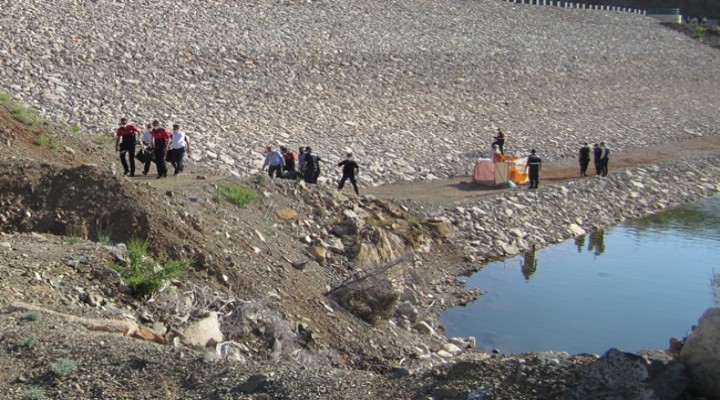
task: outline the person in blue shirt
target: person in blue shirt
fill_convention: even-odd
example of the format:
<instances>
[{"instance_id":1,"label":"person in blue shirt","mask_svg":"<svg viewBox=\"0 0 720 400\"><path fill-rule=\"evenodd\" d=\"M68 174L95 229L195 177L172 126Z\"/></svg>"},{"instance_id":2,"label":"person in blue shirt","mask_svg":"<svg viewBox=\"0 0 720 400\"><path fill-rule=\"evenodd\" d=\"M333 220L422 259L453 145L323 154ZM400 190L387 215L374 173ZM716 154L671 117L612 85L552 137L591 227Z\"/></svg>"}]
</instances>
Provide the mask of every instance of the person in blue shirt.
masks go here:
<instances>
[{"instance_id":1,"label":"person in blue shirt","mask_svg":"<svg viewBox=\"0 0 720 400\"><path fill-rule=\"evenodd\" d=\"M283 154L278 150L273 150L271 146L267 146L265 160L263 164L262 169L268 168L268 173L271 179L274 173L277 178L281 178L282 170L285 164Z\"/></svg>"}]
</instances>

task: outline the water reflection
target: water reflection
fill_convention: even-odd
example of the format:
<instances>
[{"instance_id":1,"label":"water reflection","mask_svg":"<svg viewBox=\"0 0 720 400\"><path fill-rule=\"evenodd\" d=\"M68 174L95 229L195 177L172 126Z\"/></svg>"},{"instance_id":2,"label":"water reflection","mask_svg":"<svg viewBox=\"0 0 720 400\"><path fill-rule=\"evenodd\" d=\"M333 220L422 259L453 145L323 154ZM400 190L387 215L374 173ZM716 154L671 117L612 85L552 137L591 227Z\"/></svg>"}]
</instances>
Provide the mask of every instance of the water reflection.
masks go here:
<instances>
[{"instance_id":1,"label":"water reflection","mask_svg":"<svg viewBox=\"0 0 720 400\"><path fill-rule=\"evenodd\" d=\"M536 272L537 268L537 261L535 256L536 254L534 250L532 250L523 254L523 259L521 263L521 270L524 277L526 281L529 281L530 277Z\"/></svg>"},{"instance_id":2,"label":"water reflection","mask_svg":"<svg viewBox=\"0 0 720 400\"><path fill-rule=\"evenodd\" d=\"M582 252L583 248L585 245L585 235L579 235L581 236L577 236L574 240L574 242L577 248L577 252L580 253Z\"/></svg>"},{"instance_id":3,"label":"water reflection","mask_svg":"<svg viewBox=\"0 0 720 400\"><path fill-rule=\"evenodd\" d=\"M595 256L601 256L605 251L605 234L604 230L596 230L598 231L591 232L589 236L588 251L593 252Z\"/></svg>"}]
</instances>

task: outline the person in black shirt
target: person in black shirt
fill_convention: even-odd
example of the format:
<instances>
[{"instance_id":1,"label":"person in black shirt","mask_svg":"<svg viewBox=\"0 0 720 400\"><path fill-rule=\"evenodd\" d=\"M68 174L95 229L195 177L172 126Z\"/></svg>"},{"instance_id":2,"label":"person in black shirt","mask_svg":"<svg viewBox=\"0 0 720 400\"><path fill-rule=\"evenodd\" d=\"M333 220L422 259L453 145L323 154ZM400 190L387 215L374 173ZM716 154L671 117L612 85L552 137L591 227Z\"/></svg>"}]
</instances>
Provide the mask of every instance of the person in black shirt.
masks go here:
<instances>
[{"instance_id":1,"label":"person in black shirt","mask_svg":"<svg viewBox=\"0 0 720 400\"><path fill-rule=\"evenodd\" d=\"M590 148L587 143L583 143L585 144L580 148L579 153L580 174L581 178L587 176L587 169L589 164L590 158Z\"/></svg>"},{"instance_id":2,"label":"person in black shirt","mask_svg":"<svg viewBox=\"0 0 720 400\"><path fill-rule=\"evenodd\" d=\"M593 146L593 160L596 172L596 176L601 174L601 158L602 150L598 145L596 142Z\"/></svg>"},{"instance_id":3,"label":"person in black shirt","mask_svg":"<svg viewBox=\"0 0 720 400\"><path fill-rule=\"evenodd\" d=\"M359 192L356 179L356 174L359 173L359 167L357 163L353 160L352 154L348 153L346 156L346 159L338 163L338 166L342 168L343 173L338 186L338 190L342 191L345 181L349 179L351 183L356 194L359 195Z\"/></svg>"},{"instance_id":4,"label":"person in black shirt","mask_svg":"<svg viewBox=\"0 0 720 400\"><path fill-rule=\"evenodd\" d=\"M530 189L537 189L539 184L539 173L542 161L539 156L536 155L536 150L532 148L531 154L528 158L524 170L529 169L529 179Z\"/></svg>"}]
</instances>

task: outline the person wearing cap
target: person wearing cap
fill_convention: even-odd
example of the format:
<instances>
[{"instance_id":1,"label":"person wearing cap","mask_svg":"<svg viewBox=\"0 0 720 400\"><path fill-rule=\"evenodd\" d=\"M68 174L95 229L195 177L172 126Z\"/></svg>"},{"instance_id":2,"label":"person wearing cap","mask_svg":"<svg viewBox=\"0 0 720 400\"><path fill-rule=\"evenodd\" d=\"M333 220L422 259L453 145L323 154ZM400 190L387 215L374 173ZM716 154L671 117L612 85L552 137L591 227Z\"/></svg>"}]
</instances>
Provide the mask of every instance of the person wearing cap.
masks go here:
<instances>
[{"instance_id":1,"label":"person wearing cap","mask_svg":"<svg viewBox=\"0 0 720 400\"><path fill-rule=\"evenodd\" d=\"M154 153L157 169L157 179L159 179L167 176L166 156L169 145L170 133L160 126L159 120L154 120L152 123L152 131L151 131L153 139L152 146L154 149Z\"/></svg>"},{"instance_id":2,"label":"person wearing cap","mask_svg":"<svg viewBox=\"0 0 720 400\"><path fill-rule=\"evenodd\" d=\"M338 191L342 191L345 182L349 179L357 196L359 193L356 176L359 172L359 168L358 164L354 161L351 153L346 153L346 159L338 163L338 167L342 167L342 176L339 182Z\"/></svg>"},{"instance_id":3,"label":"person wearing cap","mask_svg":"<svg viewBox=\"0 0 720 400\"><path fill-rule=\"evenodd\" d=\"M530 156L528 156L526 164L523 170L527 170L529 166L529 189L537 189L539 184L539 173L542 162L541 158L536 155L536 150L532 148Z\"/></svg>"},{"instance_id":4,"label":"person wearing cap","mask_svg":"<svg viewBox=\"0 0 720 400\"><path fill-rule=\"evenodd\" d=\"M170 161L174 168L174 175L176 176L184 170L184 156L185 152L190 153L190 142L185 132L181 131L179 124L174 124L169 147L169 155Z\"/></svg>"},{"instance_id":5,"label":"person wearing cap","mask_svg":"<svg viewBox=\"0 0 720 400\"><path fill-rule=\"evenodd\" d=\"M273 178L273 173L278 178L282 178L282 170L285 164L284 158L279 150L273 150L272 146L267 146L265 159L262 167L262 171L268 168L268 173L270 178Z\"/></svg>"},{"instance_id":6,"label":"person wearing cap","mask_svg":"<svg viewBox=\"0 0 720 400\"><path fill-rule=\"evenodd\" d=\"M134 177L135 169L135 148L140 130L135 125L128 125L127 118L122 117L120 121L120 126L116 132L115 151L119 152L120 160L124 170L124 175L129 175L130 177ZM129 158L129 166L127 161L126 158ZM129 157L125 156L129 154Z\"/></svg>"}]
</instances>

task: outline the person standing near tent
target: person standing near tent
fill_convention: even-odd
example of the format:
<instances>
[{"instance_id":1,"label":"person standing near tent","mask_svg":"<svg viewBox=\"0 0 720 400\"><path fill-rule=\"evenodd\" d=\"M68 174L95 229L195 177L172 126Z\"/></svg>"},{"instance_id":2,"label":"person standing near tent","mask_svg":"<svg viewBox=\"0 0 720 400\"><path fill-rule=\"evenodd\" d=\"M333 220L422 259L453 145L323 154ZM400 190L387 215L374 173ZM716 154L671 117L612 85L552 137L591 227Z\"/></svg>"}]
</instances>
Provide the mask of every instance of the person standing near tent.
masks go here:
<instances>
[{"instance_id":1,"label":"person standing near tent","mask_svg":"<svg viewBox=\"0 0 720 400\"><path fill-rule=\"evenodd\" d=\"M600 158L601 170L601 176L606 177L608 173L608 168L610 149L606 146L604 142L600 143L601 154Z\"/></svg>"},{"instance_id":2,"label":"person standing near tent","mask_svg":"<svg viewBox=\"0 0 720 400\"><path fill-rule=\"evenodd\" d=\"M499 152L504 155L504 148L505 136L503 132L498 127L496 135L494 138L494 142L492 143L492 147L496 146L497 145Z\"/></svg>"},{"instance_id":3,"label":"person standing near tent","mask_svg":"<svg viewBox=\"0 0 720 400\"><path fill-rule=\"evenodd\" d=\"M587 142L580 148L579 153L580 175L582 177L587 177L587 169L589 164L590 158L590 148Z\"/></svg>"},{"instance_id":4,"label":"person standing near tent","mask_svg":"<svg viewBox=\"0 0 720 400\"><path fill-rule=\"evenodd\" d=\"M157 120L152 121L152 131L151 131L153 139L152 147L154 148L154 153L157 170L158 176L157 174L156 180L167 176L166 156L169 145L170 133L160 126L160 122Z\"/></svg>"},{"instance_id":5,"label":"person standing near tent","mask_svg":"<svg viewBox=\"0 0 720 400\"><path fill-rule=\"evenodd\" d=\"M537 189L539 184L539 174L542 161L540 157L536 155L536 150L532 148L530 156L529 155L523 171L527 170L529 167L529 189Z\"/></svg>"},{"instance_id":6,"label":"person standing near tent","mask_svg":"<svg viewBox=\"0 0 720 400\"><path fill-rule=\"evenodd\" d=\"M600 162L602 151L596 142L593 146L593 160L596 172L596 176L601 174L601 160Z\"/></svg>"},{"instance_id":7,"label":"person standing near tent","mask_svg":"<svg viewBox=\"0 0 720 400\"><path fill-rule=\"evenodd\" d=\"M345 181L349 179L357 196L359 195L358 184L357 186L356 176L359 172L359 168L358 164L354 161L351 153L346 154L346 159L338 163L338 167L342 167L342 176L339 182L338 191L342 191Z\"/></svg>"},{"instance_id":8,"label":"person standing near tent","mask_svg":"<svg viewBox=\"0 0 720 400\"><path fill-rule=\"evenodd\" d=\"M122 117L120 121L120 126L116 132L115 151L119 153L120 160L124 170L124 175L129 175L130 177L134 177L135 169L135 148L140 130L135 125L128 125L127 118ZM127 159L126 155L129 155L129 167Z\"/></svg>"}]
</instances>

